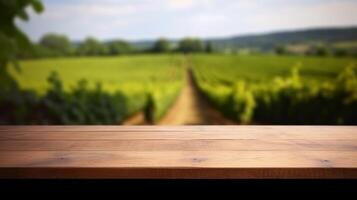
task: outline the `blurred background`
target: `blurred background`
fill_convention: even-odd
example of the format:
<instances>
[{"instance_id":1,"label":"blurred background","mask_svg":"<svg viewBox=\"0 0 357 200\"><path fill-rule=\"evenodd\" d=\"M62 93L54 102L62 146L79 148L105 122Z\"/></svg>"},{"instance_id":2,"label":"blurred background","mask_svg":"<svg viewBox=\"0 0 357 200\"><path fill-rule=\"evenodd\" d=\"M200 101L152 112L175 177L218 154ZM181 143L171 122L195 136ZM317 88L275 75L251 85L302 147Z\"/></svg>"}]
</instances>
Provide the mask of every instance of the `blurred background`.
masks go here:
<instances>
[{"instance_id":1,"label":"blurred background","mask_svg":"<svg viewBox=\"0 0 357 200\"><path fill-rule=\"evenodd\" d=\"M76 0L0 0L0 124L42 124L69 125L73 124L144 125L219 125L238 124L357 125L357 0L253 0Z\"/></svg>"}]
</instances>

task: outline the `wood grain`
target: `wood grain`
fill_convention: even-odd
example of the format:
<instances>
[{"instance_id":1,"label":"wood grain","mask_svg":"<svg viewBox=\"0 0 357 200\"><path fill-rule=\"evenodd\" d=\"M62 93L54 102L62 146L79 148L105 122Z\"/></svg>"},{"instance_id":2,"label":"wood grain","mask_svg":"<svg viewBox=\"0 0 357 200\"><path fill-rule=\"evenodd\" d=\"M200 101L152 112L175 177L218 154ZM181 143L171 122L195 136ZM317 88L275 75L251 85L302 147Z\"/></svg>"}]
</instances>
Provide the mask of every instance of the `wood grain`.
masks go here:
<instances>
[{"instance_id":1,"label":"wood grain","mask_svg":"<svg viewBox=\"0 0 357 200\"><path fill-rule=\"evenodd\" d=\"M0 178L357 178L357 127L351 126L0 126Z\"/></svg>"}]
</instances>

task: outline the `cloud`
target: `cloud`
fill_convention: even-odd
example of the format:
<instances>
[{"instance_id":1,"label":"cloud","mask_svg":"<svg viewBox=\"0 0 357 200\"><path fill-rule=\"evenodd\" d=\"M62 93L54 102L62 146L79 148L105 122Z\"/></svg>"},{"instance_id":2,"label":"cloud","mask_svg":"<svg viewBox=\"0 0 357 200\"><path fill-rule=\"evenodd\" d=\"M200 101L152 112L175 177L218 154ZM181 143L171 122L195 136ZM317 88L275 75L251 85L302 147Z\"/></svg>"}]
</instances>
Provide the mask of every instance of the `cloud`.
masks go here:
<instances>
[{"instance_id":1,"label":"cloud","mask_svg":"<svg viewBox=\"0 0 357 200\"><path fill-rule=\"evenodd\" d=\"M127 15L135 13L136 8L130 5L108 5L104 4L99 6L90 4L83 5L61 5L49 6L46 8L46 12L39 17L46 18L50 18L51 20L72 19L77 19L74 17L79 17L82 19L96 18L105 17L115 17L116 15L120 16L123 15Z\"/></svg>"},{"instance_id":2,"label":"cloud","mask_svg":"<svg viewBox=\"0 0 357 200\"><path fill-rule=\"evenodd\" d=\"M192 19L193 23L201 24L212 23L217 23L225 21L227 18L226 16L222 15L203 14L201 14L194 16Z\"/></svg>"},{"instance_id":3,"label":"cloud","mask_svg":"<svg viewBox=\"0 0 357 200\"><path fill-rule=\"evenodd\" d=\"M170 7L176 9L182 9L192 7L194 5L194 1L192 0L170 0L168 4L169 6Z\"/></svg>"},{"instance_id":4,"label":"cloud","mask_svg":"<svg viewBox=\"0 0 357 200\"><path fill-rule=\"evenodd\" d=\"M357 16L355 11L357 7L357 1L330 1L325 3L321 4L316 3L312 5L308 5L302 4L293 6L281 5L280 4L279 9L268 9L254 16L250 17L249 21L257 26L263 29L279 29L281 26L285 29L289 29L309 27L337 26L357 25Z\"/></svg>"},{"instance_id":5,"label":"cloud","mask_svg":"<svg viewBox=\"0 0 357 200\"><path fill-rule=\"evenodd\" d=\"M46 8L44 14L38 15L31 12L30 22L16 22L33 40L37 40L46 32L56 32L69 35L71 39L79 40L91 35L103 40L121 37L125 39L137 39L156 38L161 36L178 38L186 36L214 37L249 33L322 26L332 26L357 25L357 15L355 11L357 1L353 0L292 0L288 2L283 0L170 0L43 0Z\"/></svg>"},{"instance_id":6,"label":"cloud","mask_svg":"<svg viewBox=\"0 0 357 200\"><path fill-rule=\"evenodd\" d=\"M112 3L109 1L105 1L100 4L89 2L85 4L81 3L71 4L52 4L46 5L46 11L40 15L38 15L29 9L28 11L31 17L30 23L18 21L15 22L26 32L28 32L33 40L38 40L41 36L47 32L56 32L69 35L73 39L77 40L92 35L104 39L105 37L116 36L115 32L119 32L127 26L129 22L129 17L133 22L135 15L140 7L133 4Z\"/></svg>"}]
</instances>

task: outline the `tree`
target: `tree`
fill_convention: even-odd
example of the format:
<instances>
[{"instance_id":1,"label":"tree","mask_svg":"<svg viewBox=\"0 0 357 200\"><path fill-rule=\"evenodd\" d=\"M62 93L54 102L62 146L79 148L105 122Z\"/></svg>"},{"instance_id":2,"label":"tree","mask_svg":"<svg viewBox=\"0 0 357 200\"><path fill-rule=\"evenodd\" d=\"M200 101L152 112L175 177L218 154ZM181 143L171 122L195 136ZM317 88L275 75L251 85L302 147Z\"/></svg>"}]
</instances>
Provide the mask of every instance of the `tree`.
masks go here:
<instances>
[{"instance_id":1,"label":"tree","mask_svg":"<svg viewBox=\"0 0 357 200\"><path fill-rule=\"evenodd\" d=\"M334 54L335 56L339 57L343 57L348 55L348 51L346 49L338 48L340 49L335 49Z\"/></svg>"},{"instance_id":2,"label":"tree","mask_svg":"<svg viewBox=\"0 0 357 200\"><path fill-rule=\"evenodd\" d=\"M277 46L275 49L275 53L279 55L282 55L287 53L287 51L285 47L281 45Z\"/></svg>"},{"instance_id":3,"label":"tree","mask_svg":"<svg viewBox=\"0 0 357 200\"><path fill-rule=\"evenodd\" d=\"M306 53L307 55L314 56L327 56L329 53L327 48L323 46L312 46Z\"/></svg>"},{"instance_id":4,"label":"tree","mask_svg":"<svg viewBox=\"0 0 357 200\"><path fill-rule=\"evenodd\" d=\"M170 43L167 39L163 38L161 38L157 40L154 45L152 51L155 52L160 53L169 52L171 50L170 47Z\"/></svg>"},{"instance_id":5,"label":"tree","mask_svg":"<svg viewBox=\"0 0 357 200\"><path fill-rule=\"evenodd\" d=\"M54 33L50 33L45 35L40 39L40 40L39 44L49 50L51 54L58 56L65 56L70 54L71 52L71 43L67 36L63 35L53 34Z\"/></svg>"},{"instance_id":6,"label":"tree","mask_svg":"<svg viewBox=\"0 0 357 200\"><path fill-rule=\"evenodd\" d=\"M101 42L96 39L92 37L88 37L82 44L81 43L78 49L78 54L81 55L86 55L90 56L99 55L103 55L107 54L107 48Z\"/></svg>"},{"instance_id":7,"label":"tree","mask_svg":"<svg viewBox=\"0 0 357 200\"><path fill-rule=\"evenodd\" d=\"M320 46L321 47L317 47L316 50L316 55L319 56L327 56L328 55L328 51L327 48Z\"/></svg>"},{"instance_id":8,"label":"tree","mask_svg":"<svg viewBox=\"0 0 357 200\"><path fill-rule=\"evenodd\" d=\"M132 48L130 44L127 42L123 40L117 40L110 42L108 45L108 50L110 55L116 55L127 54L132 52Z\"/></svg>"},{"instance_id":9,"label":"tree","mask_svg":"<svg viewBox=\"0 0 357 200\"><path fill-rule=\"evenodd\" d=\"M207 53L212 53L213 51L212 43L208 41L206 44L205 51Z\"/></svg>"},{"instance_id":10,"label":"tree","mask_svg":"<svg viewBox=\"0 0 357 200\"><path fill-rule=\"evenodd\" d=\"M200 40L196 38L186 38L182 40L181 40L178 45L178 51L185 53L200 52L204 51L204 46L201 40Z\"/></svg>"},{"instance_id":11,"label":"tree","mask_svg":"<svg viewBox=\"0 0 357 200\"><path fill-rule=\"evenodd\" d=\"M0 3L0 86L4 89L10 87L12 87L16 84L12 78L7 72L6 67L11 61L18 70L19 68L16 59L17 55L22 51L26 50L27 51L31 51L31 43L25 34L19 30L15 23L15 19L18 18L22 20L27 21L29 17L26 11L27 6L31 6L36 13L42 12L44 8L40 1L36 0L1 0Z\"/></svg>"}]
</instances>

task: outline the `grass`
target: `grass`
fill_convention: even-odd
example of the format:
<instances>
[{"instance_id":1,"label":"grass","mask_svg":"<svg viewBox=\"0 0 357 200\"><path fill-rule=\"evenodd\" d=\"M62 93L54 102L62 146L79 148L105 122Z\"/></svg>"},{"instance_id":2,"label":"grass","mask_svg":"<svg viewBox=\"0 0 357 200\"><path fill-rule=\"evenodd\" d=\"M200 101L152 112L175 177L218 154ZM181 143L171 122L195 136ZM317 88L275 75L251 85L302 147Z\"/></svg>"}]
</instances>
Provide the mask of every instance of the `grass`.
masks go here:
<instances>
[{"instance_id":1,"label":"grass","mask_svg":"<svg viewBox=\"0 0 357 200\"><path fill-rule=\"evenodd\" d=\"M222 112L225 116L244 124L256 123L261 124L330 124L356 124L357 90L356 68L346 67L355 65L357 59L351 58L285 56L263 55L197 55L192 57L193 67L200 90L214 106ZM301 69L299 74L295 67Z\"/></svg>"},{"instance_id":2,"label":"grass","mask_svg":"<svg viewBox=\"0 0 357 200\"><path fill-rule=\"evenodd\" d=\"M36 90L40 95L45 93L49 86L46 80L52 71L58 72L66 90L70 91L80 79L86 79L92 89L100 81L104 90L110 93L120 92L125 96L129 114L142 110L147 102L147 93L151 94L155 102L155 120L159 119L165 113L177 96L183 84L184 69L187 61L183 55L165 54L167 55L144 55L109 57L91 57L30 60L21 62L21 73L16 72L14 68L10 68L12 74L18 82L21 88ZM205 83L211 95L219 97L226 96L232 91L232 85L240 81L244 81L248 83L270 83L277 77L285 77L291 75L291 68L298 67L303 80L319 83L335 79L338 74L346 67L357 63L357 58L310 57L296 56L254 55L197 54L189 56L196 75L200 83Z\"/></svg>"},{"instance_id":3,"label":"grass","mask_svg":"<svg viewBox=\"0 0 357 200\"><path fill-rule=\"evenodd\" d=\"M145 85L150 82L171 81L182 79L181 65L183 61L181 56L167 55L142 55L140 56L103 57L63 58L34 60L24 61L20 62L21 70L20 74L10 67L12 73L22 88L27 89L33 89L40 93L44 92L48 89L47 78L52 71L56 71L60 76L64 84L66 90L70 90L79 80L86 79L92 88L99 81L107 92L113 92L124 89L128 84L132 85ZM134 90L135 88L130 88Z\"/></svg>"},{"instance_id":4,"label":"grass","mask_svg":"<svg viewBox=\"0 0 357 200\"><path fill-rule=\"evenodd\" d=\"M287 56L263 55L220 55L197 55L192 57L193 66L195 67L196 71L205 76L206 73L208 79L212 79L214 78L222 82L233 82L238 80L242 80L256 82L264 82L269 81L278 76L285 76L289 75L293 67L299 67L302 78L309 81L323 81L333 79L347 66L357 64L357 58L344 58L322 57Z\"/></svg>"},{"instance_id":5,"label":"grass","mask_svg":"<svg viewBox=\"0 0 357 200\"><path fill-rule=\"evenodd\" d=\"M97 82L101 83L104 90L111 92L122 91L139 92L150 85L179 81L183 79L184 57L180 55L142 55L138 56L100 57L64 58L21 61L21 73L16 72L13 68L10 68L12 73L22 88L27 89L33 89L42 94L48 89L47 78L52 71L57 71L62 80L66 90L70 90L79 80L84 79L88 80L90 87L94 87ZM315 57L291 56L257 55L224 55L214 54L212 55L202 54L192 56L191 58L194 68L202 74L215 74L207 78L215 78L224 81L235 81L240 79L257 82L269 81L277 76L285 76L289 75L292 67L297 66L300 68L300 73L304 79L318 81L331 79L336 77L338 73L348 65L352 65L357 63L357 58L351 58Z\"/></svg>"},{"instance_id":6,"label":"grass","mask_svg":"<svg viewBox=\"0 0 357 200\"><path fill-rule=\"evenodd\" d=\"M101 57L60 58L33 60L24 61L20 62L21 72L17 72L13 67L9 68L11 74L15 77L21 88L34 90L40 95L45 94L49 86L47 79L52 71L56 71L59 75L66 91L70 91L80 80L84 79L88 81L88 88L94 88L97 83L101 83L103 90L109 93L121 92L126 96L130 113L138 111L144 107L147 99L147 93L151 93L157 101L157 109L156 118L159 118L166 110L177 94L183 82L183 72L184 60L182 55L137 55L135 56Z\"/></svg>"}]
</instances>

